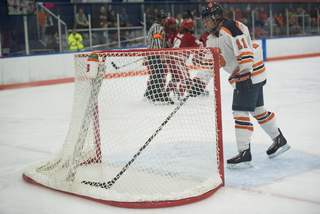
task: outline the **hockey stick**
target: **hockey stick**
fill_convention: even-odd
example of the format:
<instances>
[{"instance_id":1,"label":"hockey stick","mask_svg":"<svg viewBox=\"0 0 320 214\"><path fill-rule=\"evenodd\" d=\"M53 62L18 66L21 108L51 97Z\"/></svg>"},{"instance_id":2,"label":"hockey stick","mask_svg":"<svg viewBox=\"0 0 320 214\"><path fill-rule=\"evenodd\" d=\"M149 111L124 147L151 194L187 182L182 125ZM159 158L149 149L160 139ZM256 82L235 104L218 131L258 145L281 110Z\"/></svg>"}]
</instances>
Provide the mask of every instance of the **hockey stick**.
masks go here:
<instances>
[{"instance_id":1,"label":"hockey stick","mask_svg":"<svg viewBox=\"0 0 320 214\"><path fill-rule=\"evenodd\" d=\"M111 63L115 69L119 69L127 66L135 63L142 60L147 58L148 57L144 57L139 59L124 65L120 67L119 67L113 62L111 62Z\"/></svg>"},{"instance_id":2,"label":"hockey stick","mask_svg":"<svg viewBox=\"0 0 320 214\"><path fill-rule=\"evenodd\" d=\"M86 184L88 185L102 188L107 189L111 188L113 185L124 173L135 160L157 135L168 122L177 112L181 107L188 99L190 96L190 94L188 94L180 103L174 110L166 119L160 126L145 143L132 158L123 168L113 179L107 182L99 182L83 181L80 183Z\"/></svg>"},{"instance_id":3,"label":"hockey stick","mask_svg":"<svg viewBox=\"0 0 320 214\"><path fill-rule=\"evenodd\" d=\"M69 170L66 180L69 181L74 181L75 176L77 169L80 165L81 163L81 159L77 157L77 155L76 154L82 151L88 131L89 127L85 125L89 123L92 118L95 110L95 105L92 105L92 103L96 103L98 100L98 95L102 85L103 79L105 72L105 65L100 64L98 68L98 73L96 77L92 81L92 85L89 98L84 117L82 121L81 128L77 141L75 145L75 148L73 152L72 165Z\"/></svg>"},{"instance_id":4,"label":"hockey stick","mask_svg":"<svg viewBox=\"0 0 320 214\"><path fill-rule=\"evenodd\" d=\"M190 10L187 10L187 12L190 17L191 20L192 18L192 21L194 17L193 16Z\"/></svg>"}]
</instances>

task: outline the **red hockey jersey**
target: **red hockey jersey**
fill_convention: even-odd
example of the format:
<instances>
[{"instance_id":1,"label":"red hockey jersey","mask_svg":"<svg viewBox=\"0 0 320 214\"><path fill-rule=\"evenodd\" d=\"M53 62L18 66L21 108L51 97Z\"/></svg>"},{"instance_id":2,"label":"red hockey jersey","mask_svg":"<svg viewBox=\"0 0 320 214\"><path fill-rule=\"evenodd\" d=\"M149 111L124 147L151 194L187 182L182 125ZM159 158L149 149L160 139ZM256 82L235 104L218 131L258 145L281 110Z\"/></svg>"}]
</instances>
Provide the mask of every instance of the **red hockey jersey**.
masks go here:
<instances>
[{"instance_id":1,"label":"red hockey jersey","mask_svg":"<svg viewBox=\"0 0 320 214\"><path fill-rule=\"evenodd\" d=\"M199 41L196 37L188 32L183 32L185 33L181 34L180 33L175 36L173 43L173 48L193 47L203 47L203 43Z\"/></svg>"},{"instance_id":2,"label":"red hockey jersey","mask_svg":"<svg viewBox=\"0 0 320 214\"><path fill-rule=\"evenodd\" d=\"M165 31L166 43L166 47L168 48L172 48L173 46L173 42L175 37L179 32L181 30L176 29L173 33L170 29L166 28Z\"/></svg>"}]
</instances>

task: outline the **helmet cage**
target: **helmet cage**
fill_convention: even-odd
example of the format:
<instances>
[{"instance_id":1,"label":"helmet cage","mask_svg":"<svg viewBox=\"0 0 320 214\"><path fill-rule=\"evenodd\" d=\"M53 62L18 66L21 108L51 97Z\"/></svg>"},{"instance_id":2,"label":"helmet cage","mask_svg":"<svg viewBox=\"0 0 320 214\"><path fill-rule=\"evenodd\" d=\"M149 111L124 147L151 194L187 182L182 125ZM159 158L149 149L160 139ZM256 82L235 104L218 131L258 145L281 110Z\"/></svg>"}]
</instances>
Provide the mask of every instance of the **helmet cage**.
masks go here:
<instances>
[{"instance_id":1,"label":"helmet cage","mask_svg":"<svg viewBox=\"0 0 320 214\"><path fill-rule=\"evenodd\" d=\"M218 25L223 18L223 10L220 4L213 2L215 3L211 3L202 10L201 13L202 22L207 32L211 33L215 33ZM208 21L208 19L211 19L212 22Z\"/></svg>"}]
</instances>

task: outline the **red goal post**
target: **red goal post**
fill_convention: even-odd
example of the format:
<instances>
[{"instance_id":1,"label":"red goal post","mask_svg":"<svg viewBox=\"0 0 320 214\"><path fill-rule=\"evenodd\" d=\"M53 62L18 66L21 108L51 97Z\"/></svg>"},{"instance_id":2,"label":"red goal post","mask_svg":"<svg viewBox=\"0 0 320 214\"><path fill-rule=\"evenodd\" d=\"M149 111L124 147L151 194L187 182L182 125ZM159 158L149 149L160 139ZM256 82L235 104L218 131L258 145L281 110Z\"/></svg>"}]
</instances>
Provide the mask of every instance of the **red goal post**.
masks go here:
<instances>
[{"instance_id":1,"label":"red goal post","mask_svg":"<svg viewBox=\"0 0 320 214\"><path fill-rule=\"evenodd\" d=\"M98 72L96 78L88 77L87 70L87 60L91 53L75 53L75 86L72 116L68 133L60 151L56 158L48 162L35 164L27 167L24 172L23 177L28 182L102 203L120 207L141 208L171 207L191 203L207 198L224 185L223 151L219 64L219 56L216 50L212 48L186 48L182 49L145 49L96 51L100 60ZM151 69L147 62L158 55L161 60L160 66L165 72L166 84L173 79L174 72L179 72L191 78L206 69L210 68L211 79L206 88L210 92L208 96L189 97L187 90L184 97L178 99L174 94L170 94L175 105L157 105L144 99L143 95L148 84Z\"/></svg>"}]
</instances>

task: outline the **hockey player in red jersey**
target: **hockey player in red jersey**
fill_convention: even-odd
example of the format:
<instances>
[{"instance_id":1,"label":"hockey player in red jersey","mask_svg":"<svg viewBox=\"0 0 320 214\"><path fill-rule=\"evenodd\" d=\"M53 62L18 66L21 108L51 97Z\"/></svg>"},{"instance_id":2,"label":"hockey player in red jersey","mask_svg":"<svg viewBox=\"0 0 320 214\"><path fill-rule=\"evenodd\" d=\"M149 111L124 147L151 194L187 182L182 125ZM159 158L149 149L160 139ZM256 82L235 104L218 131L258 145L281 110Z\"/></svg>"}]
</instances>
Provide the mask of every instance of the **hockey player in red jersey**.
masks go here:
<instances>
[{"instance_id":1,"label":"hockey player in red jersey","mask_svg":"<svg viewBox=\"0 0 320 214\"><path fill-rule=\"evenodd\" d=\"M203 44L193 35L194 33L194 26L195 24L193 20L191 19L184 19L182 25L182 29L179 33L174 39L173 46L174 48L193 47L203 47Z\"/></svg>"},{"instance_id":2,"label":"hockey player in red jersey","mask_svg":"<svg viewBox=\"0 0 320 214\"><path fill-rule=\"evenodd\" d=\"M266 152L269 158L273 158L286 151L290 148L276 123L275 114L267 110L264 106L263 91L263 87L266 83L266 71L262 55L262 51L261 46L252 42L248 28L240 22L229 20L223 17L223 9L218 3L214 2L209 4L202 10L201 15L203 23L207 31L212 34L208 36L207 43L207 47L213 47L217 49L219 53L220 65L224 70L230 74L229 81L234 88L232 109L235 122L235 132L237 145L239 154L234 157L227 160L227 168L233 169L253 167L251 163L252 158L250 149L251 139L254 130L253 125L250 121L250 115L254 117L262 128L270 137L273 141L272 145L268 148ZM205 78L204 74L198 74L198 78L191 87L190 93L197 92L204 85L208 82L209 78Z\"/></svg>"},{"instance_id":3,"label":"hockey player in red jersey","mask_svg":"<svg viewBox=\"0 0 320 214\"><path fill-rule=\"evenodd\" d=\"M200 35L200 37L199 41L202 42L204 47L206 47L207 38L210 34L210 33L206 31Z\"/></svg>"},{"instance_id":4,"label":"hockey player in red jersey","mask_svg":"<svg viewBox=\"0 0 320 214\"><path fill-rule=\"evenodd\" d=\"M179 32L180 30L176 28L176 22L175 18L171 17L168 17L166 21L165 28L166 45L167 48L172 48L173 46L173 41L175 37Z\"/></svg>"},{"instance_id":5,"label":"hockey player in red jersey","mask_svg":"<svg viewBox=\"0 0 320 214\"><path fill-rule=\"evenodd\" d=\"M170 68L172 77L170 81L167 86L167 92L169 92L173 91L179 94L177 95L179 96L183 96L186 90L186 87L187 81L190 77L188 69L185 63L186 60L188 56L180 56L181 60L177 59L173 60L174 59L168 59L170 60L166 63L170 65ZM182 30L174 37L173 44L173 48L194 47L203 47L202 43L193 35L194 31L194 21L191 19L184 19L182 25Z\"/></svg>"}]
</instances>

